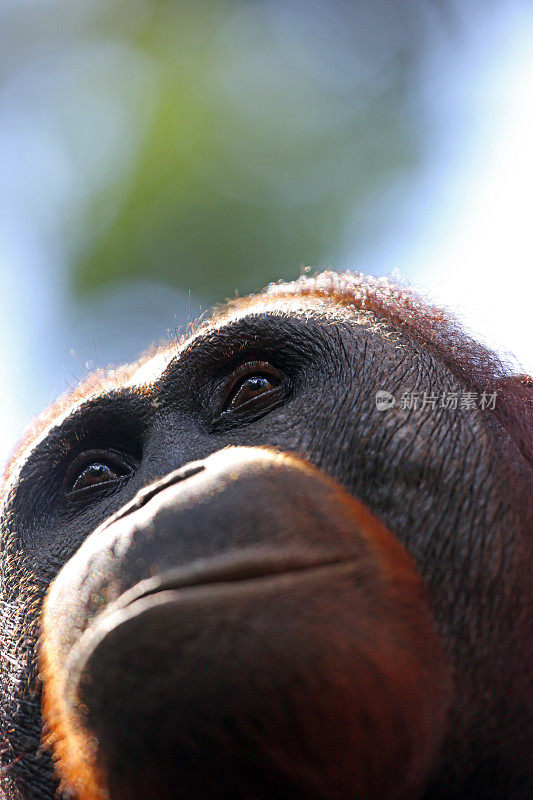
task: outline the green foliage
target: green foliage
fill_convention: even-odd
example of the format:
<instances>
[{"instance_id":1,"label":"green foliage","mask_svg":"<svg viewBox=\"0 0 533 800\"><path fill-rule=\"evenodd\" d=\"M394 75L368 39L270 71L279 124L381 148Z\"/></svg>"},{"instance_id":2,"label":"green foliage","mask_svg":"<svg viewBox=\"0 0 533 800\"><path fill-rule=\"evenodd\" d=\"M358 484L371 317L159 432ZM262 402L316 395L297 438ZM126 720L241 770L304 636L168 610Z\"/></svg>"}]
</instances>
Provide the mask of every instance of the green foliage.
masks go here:
<instances>
[{"instance_id":1,"label":"green foliage","mask_svg":"<svg viewBox=\"0 0 533 800\"><path fill-rule=\"evenodd\" d=\"M84 247L75 254L76 285L83 293L120 279L146 276L178 286L210 301L222 297L233 289L243 293L260 287L271 279L296 277L303 263L317 265L340 257L347 219L357 219L357 212L385 181L414 162L416 148L402 115L411 63L403 51L390 53L388 60L363 77L354 68L350 79L321 73L321 53L315 52L316 66L279 43L279 32L266 15L238 3L158 4L131 39L137 50L154 65L155 78L138 104L154 110L142 123L147 128L133 166L117 188L116 182L93 199L94 231L88 218ZM342 55L353 68L350 51Z\"/></svg>"},{"instance_id":2,"label":"green foliage","mask_svg":"<svg viewBox=\"0 0 533 800\"><path fill-rule=\"evenodd\" d=\"M407 113L427 32L425 23L430 5L414 0L407 3L329 2L214 0L199 3L153 0L95 0L89 4L63 0L38 0L31 14L14 5L4 14L11 33L5 36L3 62L8 75L13 70L12 136L18 136L18 97L31 138L32 152L43 178L31 192L28 212L65 258L75 291L87 295L118 281L146 278L190 291L204 303L256 289L270 280L298 276L302 264L369 267L341 262L369 232L372 203L381 190L418 162L418 134ZM34 171L30 160L22 166L29 184Z\"/></svg>"}]
</instances>

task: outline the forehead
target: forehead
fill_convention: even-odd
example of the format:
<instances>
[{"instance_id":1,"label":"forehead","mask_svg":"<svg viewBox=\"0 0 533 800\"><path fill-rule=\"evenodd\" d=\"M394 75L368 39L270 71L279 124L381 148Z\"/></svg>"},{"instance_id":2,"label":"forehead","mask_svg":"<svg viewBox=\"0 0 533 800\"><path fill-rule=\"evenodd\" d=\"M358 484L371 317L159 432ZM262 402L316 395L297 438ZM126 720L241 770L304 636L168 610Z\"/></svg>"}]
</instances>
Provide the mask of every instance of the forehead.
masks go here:
<instances>
[{"instance_id":1,"label":"forehead","mask_svg":"<svg viewBox=\"0 0 533 800\"><path fill-rule=\"evenodd\" d=\"M263 320L265 325L274 324L276 319L299 319L303 324L321 321L327 327L328 323L348 319L354 324L368 324L379 328L381 324L373 313L347 306L341 306L328 298L288 295L272 296L268 294L261 294L242 301L232 303L197 327L193 333L173 342L168 342L132 363L116 369L95 371L74 390L62 396L35 419L23 435L6 468L5 479L11 477L16 463L25 461L32 450L57 426L84 404L119 387L132 390L149 391L151 386L157 382L171 363L178 358L183 351L213 337L217 333L241 323Z\"/></svg>"},{"instance_id":2,"label":"forehead","mask_svg":"<svg viewBox=\"0 0 533 800\"><path fill-rule=\"evenodd\" d=\"M216 313L191 335L176 343L159 348L152 356L140 362L124 382L123 386L143 388L155 383L170 365L183 351L224 330L249 320L251 324L260 322L264 325L274 325L276 318L288 320L292 318L305 324L320 322L325 325L344 320L356 325L372 326L377 332L386 326L373 313L352 307L335 305L329 298L321 298L261 295L252 301L248 300L230 307L222 313Z\"/></svg>"}]
</instances>

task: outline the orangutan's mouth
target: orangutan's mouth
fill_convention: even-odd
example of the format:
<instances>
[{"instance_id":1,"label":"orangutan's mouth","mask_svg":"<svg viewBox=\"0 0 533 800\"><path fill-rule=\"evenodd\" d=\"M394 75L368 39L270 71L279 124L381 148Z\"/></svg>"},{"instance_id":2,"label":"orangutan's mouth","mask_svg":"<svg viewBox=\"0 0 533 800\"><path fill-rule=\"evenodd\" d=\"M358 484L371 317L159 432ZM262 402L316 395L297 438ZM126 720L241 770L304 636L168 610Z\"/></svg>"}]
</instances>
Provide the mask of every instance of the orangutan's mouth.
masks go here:
<instances>
[{"instance_id":1,"label":"orangutan's mouth","mask_svg":"<svg viewBox=\"0 0 533 800\"><path fill-rule=\"evenodd\" d=\"M234 552L224 556L217 555L216 559L202 559L187 565L169 570L158 576L143 580L120 596L117 601L109 606L109 611L115 611L152 596L168 592L176 593L188 589L198 589L202 587L222 587L226 584L234 584L264 582L278 578L283 582L318 575L322 576L324 571L335 571L339 568L355 568L356 560L336 554L317 554L317 552L268 550L261 548L250 551Z\"/></svg>"}]
</instances>

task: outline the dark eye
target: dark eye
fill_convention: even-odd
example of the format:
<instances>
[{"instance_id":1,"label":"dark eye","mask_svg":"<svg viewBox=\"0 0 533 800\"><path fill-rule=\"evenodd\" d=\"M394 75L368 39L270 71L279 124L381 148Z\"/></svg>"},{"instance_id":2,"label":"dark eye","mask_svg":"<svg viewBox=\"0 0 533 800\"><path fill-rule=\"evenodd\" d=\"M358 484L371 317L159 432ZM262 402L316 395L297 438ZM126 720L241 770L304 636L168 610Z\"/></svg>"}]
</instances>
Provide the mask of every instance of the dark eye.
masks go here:
<instances>
[{"instance_id":1,"label":"dark eye","mask_svg":"<svg viewBox=\"0 0 533 800\"><path fill-rule=\"evenodd\" d=\"M91 490L104 489L112 489L132 472L131 467L114 454L98 451L89 451L78 457L70 467L65 478L64 485L67 495L74 495Z\"/></svg>"},{"instance_id":2,"label":"dark eye","mask_svg":"<svg viewBox=\"0 0 533 800\"><path fill-rule=\"evenodd\" d=\"M253 362L240 367L233 375L224 402L223 410L234 410L246 406L267 403L278 394L277 390L281 384L281 376L270 364L263 362Z\"/></svg>"}]
</instances>

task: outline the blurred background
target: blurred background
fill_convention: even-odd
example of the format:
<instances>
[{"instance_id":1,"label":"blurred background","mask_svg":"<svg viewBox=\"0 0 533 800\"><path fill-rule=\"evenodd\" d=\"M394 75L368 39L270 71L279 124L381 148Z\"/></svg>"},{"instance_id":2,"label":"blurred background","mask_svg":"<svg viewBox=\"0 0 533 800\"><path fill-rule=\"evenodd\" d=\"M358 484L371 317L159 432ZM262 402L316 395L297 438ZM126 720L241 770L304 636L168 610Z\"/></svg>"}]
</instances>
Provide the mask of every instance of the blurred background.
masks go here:
<instances>
[{"instance_id":1,"label":"blurred background","mask_svg":"<svg viewBox=\"0 0 533 800\"><path fill-rule=\"evenodd\" d=\"M468 328L523 370L533 371L530 294L533 283L533 3L519 0L220 0L193 2L142 0L1 0L0 17L0 465L30 418L95 367L131 359L153 341L162 340L218 301L255 290L273 280L297 277L306 265L399 276L459 315Z\"/></svg>"}]
</instances>

